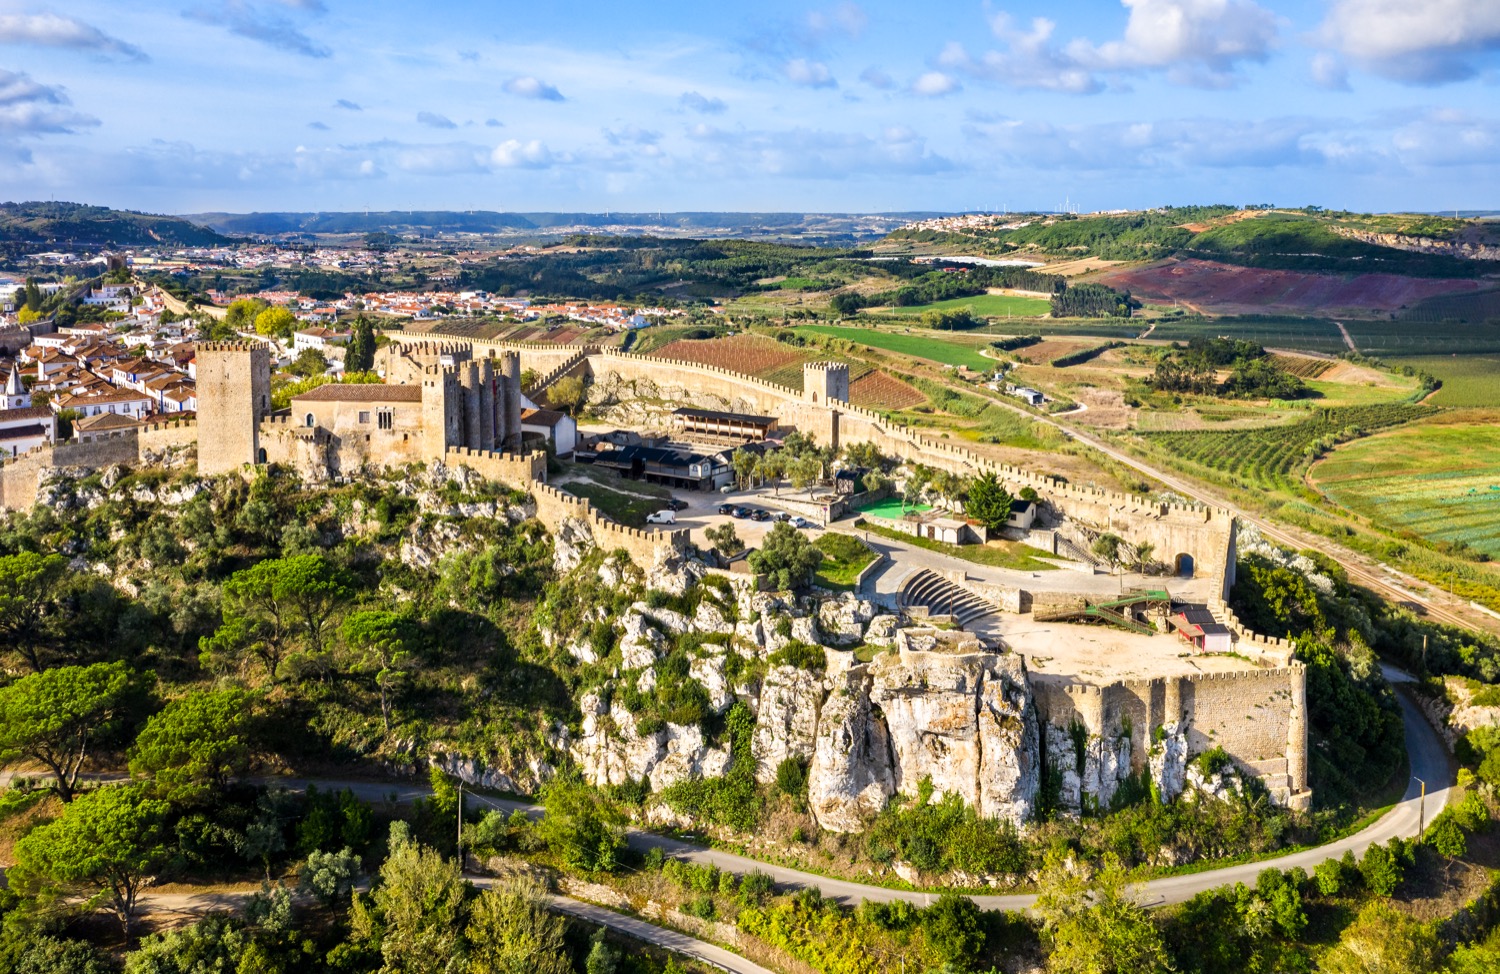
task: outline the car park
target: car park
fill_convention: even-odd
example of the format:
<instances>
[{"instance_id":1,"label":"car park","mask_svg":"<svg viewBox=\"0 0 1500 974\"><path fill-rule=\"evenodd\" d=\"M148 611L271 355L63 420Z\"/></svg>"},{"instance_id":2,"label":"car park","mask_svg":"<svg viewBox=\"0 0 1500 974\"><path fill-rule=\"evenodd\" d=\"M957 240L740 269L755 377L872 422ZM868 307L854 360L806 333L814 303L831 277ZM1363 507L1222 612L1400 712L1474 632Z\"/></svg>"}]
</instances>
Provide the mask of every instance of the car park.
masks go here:
<instances>
[{"instance_id":1,"label":"car park","mask_svg":"<svg viewBox=\"0 0 1500 974\"><path fill-rule=\"evenodd\" d=\"M666 503L669 509L675 512L687 510L689 506L687 502L678 498L672 498Z\"/></svg>"},{"instance_id":2,"label":"car park","mask_svg":"<svg viewBox=\"0 0 1500 974\"><path fill-rule=\"evenodd\" d=\"M771 514L771 519L775 522L788 522L793 520L793 516L787 512L783 511L778 511Z\"/></svg>"},{"instance_id":3,"label":"car park","mask_svg":"<svg viewBox=\"0 0 1500 974\"><path fill-rule=\"evenodd\" d=\"M791 516L787 521L795 528L804 529L812 528L818 526L813 522L808 520L800 516Z\"/></svg>"}]
</instances>

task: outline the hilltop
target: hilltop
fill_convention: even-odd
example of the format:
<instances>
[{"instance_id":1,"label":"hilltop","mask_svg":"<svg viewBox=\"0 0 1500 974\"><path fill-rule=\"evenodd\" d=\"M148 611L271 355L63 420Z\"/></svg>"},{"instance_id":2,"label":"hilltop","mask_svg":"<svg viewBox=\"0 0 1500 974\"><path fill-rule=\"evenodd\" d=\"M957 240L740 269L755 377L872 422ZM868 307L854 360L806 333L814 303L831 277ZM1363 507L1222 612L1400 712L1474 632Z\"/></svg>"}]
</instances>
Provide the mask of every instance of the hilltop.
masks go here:
<instances>
[{"instance_id":1,"label":"hilltop","mask_svg":"<svg viewBox=\"0 0 1500 974\"><path fill-rule=\"evenodd\" d=\"M52 247L71 246L213 246L232 242L221 234L178 217L143 213L78 203L30 201L0 203L0 242Z\"/></svg>"}]
</instances>

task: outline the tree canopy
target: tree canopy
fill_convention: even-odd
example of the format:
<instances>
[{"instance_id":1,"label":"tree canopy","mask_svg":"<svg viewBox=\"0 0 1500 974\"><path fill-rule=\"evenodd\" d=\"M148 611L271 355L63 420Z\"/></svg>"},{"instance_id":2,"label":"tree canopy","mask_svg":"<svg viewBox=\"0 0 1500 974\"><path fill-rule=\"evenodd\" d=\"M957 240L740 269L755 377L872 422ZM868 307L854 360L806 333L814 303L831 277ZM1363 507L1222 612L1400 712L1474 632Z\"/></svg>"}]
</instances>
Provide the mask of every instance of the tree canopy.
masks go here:
<instances>
[{"instance_id":1,"label":"tree canopy","mask_svg":"<svg viewBox=\"0 0 1500 974\"><path fill-rule=\"evenodd\" d=\"M65 801L73 800L80 771L93 746L106 743L125 721L132 706L140 701L141 683L123 663L113 662L79 666L64 666L29 675L0 690L0 761L9 762L22 757L45 765L52 774L58 794Z\"/></svg>"},{"instance_id":2,"label":"tree canopy","mask_svg":"<svg viewBox=\"0 0 1500 974\"><path fill-rule=\"evenodd\" d=\"M194 692L172 702L147 721L130 752L129 767L132 774L150 777L156 794L178 805L193 804L224 788L231 776L248 769L251 752L252 695L242 689Z\"/></svg>"}]
</instances>

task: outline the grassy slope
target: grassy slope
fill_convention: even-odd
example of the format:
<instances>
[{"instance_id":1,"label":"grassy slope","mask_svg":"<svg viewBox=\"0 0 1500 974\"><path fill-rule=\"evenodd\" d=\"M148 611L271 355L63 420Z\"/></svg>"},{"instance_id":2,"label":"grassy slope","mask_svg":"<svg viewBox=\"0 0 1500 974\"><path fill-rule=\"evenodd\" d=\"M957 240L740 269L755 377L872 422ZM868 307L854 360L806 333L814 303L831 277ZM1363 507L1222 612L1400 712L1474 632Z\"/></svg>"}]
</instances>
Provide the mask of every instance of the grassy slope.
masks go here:
<instances>
[{"instance_id":1,"label":"grassy slope","mask_svg":"<svg viewBox=\"0 0 1500 974\"><path fill-rule=\"evenodd\" d=\"M883 330L829 326L802 326L799 330L835 337L877 348L951 365L970 367L978 371L986 371L994 367L995 362L982 356L972 344L936 337L936 333L909 334Z\"/></svg>"}]
</instances>

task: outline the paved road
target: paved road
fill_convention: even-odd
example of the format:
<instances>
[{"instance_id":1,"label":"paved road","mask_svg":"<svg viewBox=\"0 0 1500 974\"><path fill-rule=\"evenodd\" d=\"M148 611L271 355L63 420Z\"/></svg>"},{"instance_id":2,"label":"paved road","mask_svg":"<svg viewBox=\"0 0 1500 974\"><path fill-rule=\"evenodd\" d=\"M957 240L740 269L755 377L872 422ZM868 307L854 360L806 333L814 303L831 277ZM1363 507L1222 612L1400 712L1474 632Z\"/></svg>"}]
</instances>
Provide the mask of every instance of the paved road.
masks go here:
<instances>
[{"instance_id":1,"label":"paved road","mask_svg":"<svg viewBox=\"0 0 1500 974\"><path fill-rule=\"evenodd\" d=\"M692 957L734 974L773 974L773 972L730 951L673 930L663 928L639 919L588 903L559 896L551 896L550 905L559 912L624 933L636 939Z\"/></svg>"}]
</instances>

